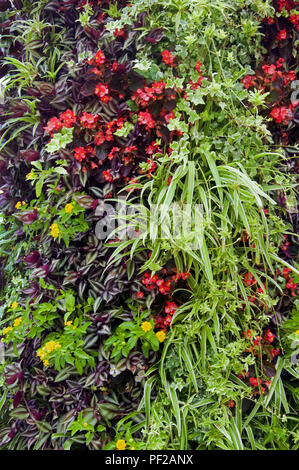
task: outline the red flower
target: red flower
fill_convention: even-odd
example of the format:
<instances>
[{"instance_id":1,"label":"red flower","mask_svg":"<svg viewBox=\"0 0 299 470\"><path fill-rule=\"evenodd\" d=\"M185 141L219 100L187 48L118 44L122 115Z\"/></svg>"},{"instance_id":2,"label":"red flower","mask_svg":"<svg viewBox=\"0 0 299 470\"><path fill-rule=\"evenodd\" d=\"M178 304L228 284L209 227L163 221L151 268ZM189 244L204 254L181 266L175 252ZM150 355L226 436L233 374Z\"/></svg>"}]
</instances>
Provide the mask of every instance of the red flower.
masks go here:
<instances>
[{"instance_id":1,"label":"red flower","mask_svg":"<svg viewBox=\"0 0 299 470\"><path fill-rule=\"evenodd\" d=\"M276 37L277 37L277 38L279 41L284 40L287 38L287 34L286 29L282 29L284 30L280 30Z\"/></svg>"},{"instance_id":2,"label":"red flower","mask_svg":"<svg viewBox=\"0 0 299 470\"><path fill-rule=\"evenodd\" d=\"M56 117L52 117L47 123L47 126L44 127L44 129L47 133L51 135L54 131L58 131L59 130L63 127L63 123Z\"/></svg>"},{"instance_id":3,"label":"red flower","mask_svg":"<svg viewBox=\"0 0 299 470\"><path fill-rule=\"evenodd\" d=\"M93 115L86 112L83 112L82 116L80 118L80 122L85 128L92 129L96 127L97 120L98 118L98 114Z\"/></svg>"},{"instance_id":4,"label":"red flower","mask_svg":"<svg viewBox=\"0 0 299 470\"><path fill-rule=\"evenodd\" d=\"M249 380L250 384L254 386L254 387L258 387L258 379L253 377L250 377ZM260 378L260 383L262 383L262 381Z\"/></svg>"},{"instance_id":5,"label":"red flower","mask_svg":"<svg viewBox=\"0 0 299 470\"><path fill-rule=\"evenodd\" d=\"M147 162L150 166L148 172L148 176L150 177L152 176L151 173L154 172L157 167L157 163L152 160L148 159Z\"/></svg>"},{"instance_id":6,"label":"red flower","mask_svg":"<svg viewBox=\"0 0 299 470\"><path fill-rule=\"evenodd\" d=\"M296 6L293 0L278 0L278 10L280 13L283 9L283 8L287 11L293 10L292 9Z\"/></svg>"},{"instance_id":7,"label":"red flower","mask_svg":"<svg viewBox=\"0 0 299 470\"><path fill-rule=\"evenodd\" d=\"M293 23L296 27L297 25L297 29L298 29L299 23L299 15L295 14L291 15L290 15L288 19L290 19L288 20L292 22L290 23Z\"/></svg>"},{"instance_id":8,"label":"red flower","mask_svg":"<svg viewBox=\"0 0 299 470\"><path fill-rule=\"evenodd\" d=\"M94 59L97 65L101 65L104 64L106 58L105 57L104 53L100 50L96 53L96 54Z\"/></svg>"},{"instance_id":9,"label":"red flower","mask_svg":"<svg viewBox=\"0 0 299 470\"><path fill-rule=\"evenodd\" d=\"M103 72L96 67L95 66L92 70L92 71L95 75L102 76L103 74Z\"/></svg>"},{"instance_id":10,"label":"red flower","mask_svg":"<svg viewBox=\"0 0 299 470\"><path fill-rule=\"evenodd\" d=\"M160 94L163 92L166 86L166 84L165 82L161 80L162 81L156 82L155 81L152 85L152 89L153 89L155 93Z\"/></svg>"},{"instance_id":11,"label":"red flower","mask_svg":"<svg viewBox=\"0 0 299 470\"><path fill-rule=\"evenodd\" d=\"M269 329L268 329L264 336L264 341L267 343L271 344L274 340L274 336L270 331Z\"/></svg>"},{"instance_id":12,"label":"red flower","mask_svg":"<svg viewBox=\"0 0 299 470\"><path fill-rule=\"evenodd\" d=\"M274 23L274 18L270 17L266 17L262 19L263 22L270 25Z\"/></svg>"},{"instance_id":13,"label":"red flower","mask_svg":"<svg viewBox=\"0 0 299 470\"><path fill-rule=\"evenodd\" d=\"M276 71L276 66L273 64L269 65L263 65L262 68L265 73L269 75L273 75Z\"/></svg>"},{"instance_id":14,"label":"red flower","mask_svg":"<svg viewBox=\"0 0 299 470\"><path fill-rule=\"evenodd\" d=\"M77 161L82 162L82 160L86 158L86 151L84 147L79 147L74 149L75 152L74 157Z\"/></svg>"},{"instance_id":15,"label":"red flower","mask_svg":"<svg viewBox=\"0 0 299 470\"><path fill-rule=\"evenodd\" d=\"M279 58L276 62L276 66L277 68L281 68L283 64L285 61L283 58Z\"/></svg>"},{"instance_id":16,"label":"red flower","mask_svg":"<svg viewBox=\"0 0 299 470\"><path fill-rule=\"evenodd\" d=\"M173 315L176 311L178 307L176 303L175 302L167 301L165 306L164 309L165 313L171 315Z\"/></svg>"},{"instance_id":17,"label":"red flower","mask_svg":"<svg viewBox=\"0 0 299 470\"><path fill-rule=\"evenodd\" d=\"M256 282L256 281L253 275L249 272L247 272L244 276L244 278L243 283L247 285L248 286L254 285Z\"/></svg>"},{"instance_id":18,"label":"red flower","mask_svg":"<svg viewBox=\"0 0 299 470\"><path fill-rule=\"evenodd\" d=\"M272 358L273 358L279 354L280 350L279 348L275 349L271 349L270 353L271 353Z\"/></svg>"},{"instance_id":19,"label":"red flower","mask_svg":"<svg viewBox=\"0 0 299 470\"><path fill-rule=\"evenodd\" d=\"M256 76L254 75L247 75L241 79L241 81L243 84L244 88L248 89L249 88L256 85L256 81L255 80Z\"/></svg>"},{"instance_id":20,"label":"red flower","mask_svg":"<svg viewBox=\"0 0 299 470\"><path fill-rule=\"evenodd\" d=\"M153 119L151 114L150 114L147 109L145 112L139 112L138 117L138 123L146 125L147 130L148 129L153 128L155 127L155 123Z\"/></svg>"},{"instance_id":21,"label":"red flower","mask_svg":"<svg viewBox=\"0 0 299 470\"><path fill-rule=\"evenodd\" d=\"M197 89L201 86L203 79L203 77L201 76L196 80L198 81L194 82L191 80L189 80L189 84L190 84L192 90L196 90Z\"/></svg>"},{"instance_id":22,"label":"red flower","mask_svg":"<svg viewBox=\"0 0 299 470\"><path fill-rule=\"evenodd\" d=\"M144 293L142 291L138 291L136 295L138 299L139 298L143 298L144 297Z\"/></svg>"},{"instance_id":23,"label":"red flower","mask_svg":"<svg viewBox=\"0 0 299 470\"><path fill-rule=\"evenodd\" d=\"M114 37L123 37L125 40L127 36L124 30L125 29L120 29L120 31L117 27L113 33Z\"/></svg>"},{"instance_id":24,"label":"red flower","mask_svg":"<svg viewBox=\"0 0 299 470\"><path fill-rule=\"evenodd\" d=\"M201 73L201 69L202 63L199 61L198 60L195 66L195 68L199 74Z\"/></svg>"},{"instance_id":25,"label":"red flower","mask_svg":"<svg viewBox=\"0 0 299 470\"><path fill-rule=\"evenodd\" d=\"M260 345L261 339L263 339L259 336L256 336L253 341L253 344L256 346Z\"/></svg>"},{"instance_id":26,"label":"red flower","mask_svg":"<svg viewBox=\"0 0 299 470\"><path fill-rule=\"evenodd\" d=\"M114 155L120 151L120 148L118 147L113 147L109 153L108 155L108 159L111 160L116 156Z\"/></svg>"},{"instance_id":27,"label":"red flower","mask_svg":"<svg viewBox=\"0 0 299 470\"><path fill-rule=\"evenodd\" d=\"M114 179L110 172L110 170L107 170L102 172L102 176L104 177L105 181L112 182Z\"/></svg>"},{"instance_id":28,"label":"red flower","mask_svg":"<svg viewBox=\"0 0 299 470\"><path fill-rule=\"evenodd\" d=\"M228 404L226 406L230 408L233 408L235 405L234 401L230 400L229 400Z\"/></svg>"},{"instance_id":29,"label":"red flower","mask_svg":"<svg viewBox=\"0 0 299 470\"><path fill-rule=\"evenodd\" d=\"M100 146L101 145L105 142L105 138L104 134L101 130L99 131L95 134L94 139L95 143Z\"/></svg>"},{"instance_id":30,"label":"red flower","mask_svg":"<svg viewBox=\"0 0 299 470\"><path fill-rule=\"evenodd\" d=\"M161 52L162 58L162 59L166 65L170 65L172 68L175 65L174 62L175 57L174 56L170 51L166 50L165 50Z\"/></svg>"},{"instance_id":31,"label":"red flower","mask_svg":"<svg viewBox=\"0 0 299 470\"><path fill-rule=\"evenodd\" d=\"M72 110L69 109L64 112L65 113L60 114L60 118L63 123L63 126L70 128L76 123L76 117Z\"/></svg>"},{"instance_id":32,"label":"red flower","mask_svg":"<svg viewBox=\"0 0 299 470\"><path fill-rule=\"evenodd\" d=\"M294 70L290 71L284 74L283 79L285 85L287 85L292 81L296 80L296 75L294 71L292 71Z\"/></svg>"},{"instance_id":33,"label":"red flower","mask_svg":"<svg viewBox=\"0 0 299 470\"><path fill-rule=\"evenodd\" d=\"M289 110L286 106L283 106L279 107L274 107L271 112L270 115L275 122L279 124L281 123L286 124L288 124L288 122L291 118L292 120L292 113L290 109Z\"/></svg>"},{"instance_id":34,"label":"red flower","mask_svg":"<svg viewBox=\"0 0 299 470\"><path fill-rule=\"evenodd\" d=\"M108 86L99 82L94 91L95 94L99 97L100 97L101 101L106 102L107 102L112 99L112 98L108 96L109 90Z\"/></svg>"},{"instance_id":35,"label":"red flower","mask_svg":"<svg viewBox=\"0 0 299 470\"><path fill-rule=\"evenodd\" d=\"M162 152L160 148L156 143L154 140L145 150L148 155L152 155L157 153L161 153Z\"/></svg>"},{"instance_id":36,"label":"red flower","mask_svg":"<svg viewBox=\"0 0 299 470\"><path fill-rule=\"evenodd\" d=\"M164 320L164 326L166 326L166 327L170 326L172 321L172 317L171 315L167 315Z\"/></svg>"},{"instance_id":37,"label":"red flower","mask_svg":"<svg viewBox=\"0 0 299 470\"><path fill-rule=\"evenodd\" d=\"M283 270L283 274L285 278L286 279L291 271L291 269L289 268L284 268Z\"/></svg>"},{"instance_id":38,"label":"red flower","mask_svg":"<svg viewBox=\"0 0 299 470\"><path fill-rule=\"evenodd\" d=\"M174 113L172 110L171 112L165 115L164 118L167 124L168 123L170 123L168 122L172 119L174 119L175 115L174 117Z\"/></svg>"}]
</instances>

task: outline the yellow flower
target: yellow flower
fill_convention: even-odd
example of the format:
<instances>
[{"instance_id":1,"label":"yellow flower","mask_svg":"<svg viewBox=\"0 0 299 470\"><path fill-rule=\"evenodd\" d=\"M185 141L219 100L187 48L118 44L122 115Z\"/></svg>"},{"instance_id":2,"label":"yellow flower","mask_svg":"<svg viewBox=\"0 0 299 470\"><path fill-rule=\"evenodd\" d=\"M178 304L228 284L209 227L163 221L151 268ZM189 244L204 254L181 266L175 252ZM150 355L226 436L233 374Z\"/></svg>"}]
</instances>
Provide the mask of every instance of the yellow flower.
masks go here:
<instances>
[{"instance_id":1,"label":"yellow flower","mask_svg":"<svg viewBox=\"0 0 299 470\"><path fill-rule=\"evenodd\" d=\"M22 317L20 316L21 317L17 317L14 321L14 322L13 326L15 327L19 326L22 322Z\"/></svg>"},{"instance_id":2,"label":"yellow flower","mask_svg":"<svg viewBox=\"0 0 299 470\"><path fill-rule=\"evenodd\" d=\"M43 346L43 347L38 350L36 354L41 360L45 359L46 356L55 350L61 348L61 344L52 340L48 342Z\"/></svg>"},{"instance_id":3,"label":"yellow flower","mask_svg":"<svg viewBox=\"0 0 299 470\"><path fill-rule=\"evenodd\" d=\"M61 344L52 340L45 344L44 348L46 352L50 353L55 350L61 348Z\"/></svg>"},{"instance_id":4,"label":"yellow flower","mask_svg":"<svg viewBox=\"0 0 299 470\"><path fill-rule=\"evenodd\" d=\"M7 327L6 328L2 330L2 335L4 336L8 333L13 330L13 328L9 326Z\"/></svg>"},{"instance_id":5,"label":"yellow flower","mask_svg":"<svg viewBox=\"0 0 299 470\"><path fill-rule=\"evenodd\" d=\"M49 364L49 361L46 359L47 360L43 360L43 363L46 368Z\"/></svg>"},{"instance_id":6,"label":"yellow flower","mask_svg":"<svg viewBox=\"0 0 299 470\"><path fill-rule=\"evenodd\" d=\"M160 331L156 333L156 336L159 342L163 342L164 341L166 337L166 333L164 331Z\"/></svg>"},{"instance_id":7,"label":"yellow flower","mask_svg":"<svg viewBox=\"0 0 299 470\"><path fill-rule=\"evenodd\" d=\"M58 223L53 223L50 227L51 235L54 237L52 238L57 238L59 234L60 230L59 232L59 228L57 224Z\"/></svg>"},{"instance_id":8,"label":"yellow flower","mask_svg":"<svg viewBox=\"0 0 299 470\"><path fill-rule=\"evenodd\" d=\"M18 306L18 302L14 301L11 305L11 307L12 309L16 309Z\"/></svg>"},{"instance_id":9,"label":"yellow flower","mask_svg":"<svg viewBox=\"0 0 299 470\"><path fill-rule=\"evenodd\" d=\"M67 213L71 213L74 207L72 203L69 203L65 205L65 212Z\"/></svg>"},{"instance_id":10,"label":"yellow flower","mask_svg":"<svg viewBox=\"0 0 299 470\"><path fill-rule=\"evenodd\" d=\"M152 326L150 322L146 321L142 323L141 326L142 330L145 332L147 332L151 330L152 328Z\"/></svg>"},{"instance_id":11,"label":"yellow flower","mask_svg":"<svg viewBox=\"0 0 299 470\"><path fill-rule=\"evenodd\" d=\"M26 202L24 201L22 201L22 205L26 205Z\"/></svg>"},{"instance_id":12,"label":"yellow flower","mask_svg":"<svg viewBox=\"0 0 299 470\"><path fill-rule=\"evenodd\" d=\"M119 450L125 450L126 446L126 443L124 439L119 439L116 444L116 448Z\"/></svg>"},{"instance_id":13,"label":"yellow flower","mask_svg":"<svg viewBox=\"0 0 299 470\"><path fill-rule=\"evenodd\" d=\"M297 330L296 333L296 335L299 335L299 330Z\"/></svg>"},{"instance_id":14,"label":"yellow flower","mask_svg":"<svg viewBox=\"0 0 299 470\"><path fill-rule=\"evenodd\" d=\"M22 204L21 201L19 201L15 204L15 208L17 209L20 209Z\"/></svg>"},{"instance_id":15,"label":"yellow flower","mask_svg":"<svg viewBox=\"0 0 299 470\"><path fill-rule=\"evenodd\" d=\"M72 325L72 321L71 320L63 323L65 324L63 325L67 326L71 326Z\"/></svg>"},{"instance_id":16,"label":"yellow flower","mask_svg":"<svg viewBox=\"0 0 299 470\"><path fill-rule=\"evenodd\" d=\"M87 427L88 425L87 421L86 423L85 421L83 424L84 427Z\"/></svg>"}]
</instances>

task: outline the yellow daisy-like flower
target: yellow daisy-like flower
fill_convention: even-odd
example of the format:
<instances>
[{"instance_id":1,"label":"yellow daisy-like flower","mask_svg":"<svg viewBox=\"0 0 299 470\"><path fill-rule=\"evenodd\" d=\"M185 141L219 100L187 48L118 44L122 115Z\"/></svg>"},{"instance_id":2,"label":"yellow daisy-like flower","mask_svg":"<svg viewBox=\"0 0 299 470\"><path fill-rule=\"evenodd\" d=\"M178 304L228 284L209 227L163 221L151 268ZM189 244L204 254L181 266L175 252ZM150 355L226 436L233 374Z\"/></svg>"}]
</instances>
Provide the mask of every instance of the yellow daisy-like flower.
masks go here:
<instances>
[{"instance_id":1,"label":"yellow daisy-like flower","mask_svg":"<svg viewBox=\"0 0 299 470\"><path fill-rule=\"evenodd\" d=\"M119 450L125 450L126 446L126 441L123 439L119 439L116 443L116 448Z\"/></svg>"},{"instance_id":2,"label":"yellow daisy-like flower","mask_svg":"<svg viewBox=\"0 0 299 470\"><path fill-rule=\"evenodd\" d=\"M23 202L19 201L15 204L15 208L18 209L20 209L22 205L22 203Z\"/></svg>"},{"instance_id":3,"label":"yellow daisy-like flower","mask_svg":"<svg viewBox=\"0 0 299 470\"><path fill-rule=\"evenodd\" d=\"M20 316L21 317L17 317L14 321L14 322L13 326L15 327L19 326L22 322L22 317Z\"/></svg>"},{"instance_id":4,"label":"yellow daisy-like flower","mask_svg":"<svg viewBox=\"0 0 299 470\"><path fill-rule=\"evenodd\" d=\"M18 306L18 302L14 301L11 305L11 307L12 309L16 309Z\"/></svg>"},{"instance_id":5,"label":"yellow daisy-like flower","mask_svg":"<svg viewBox=\"0 0 299 470\"><path fill-rule=\"evenodd\" d=\"M72 320L70 320L63 323L65 324L63 325L67 326L71 326L72 324Z\"/></svg>"},{"instance_id":6,"label":"yellow daisy-like flower","mask_svg":"<svg viewBox=\"0 0 299 470\"><path fill-rule=\"evenodd\" d=\"M160 331L156 333L156 336L159 342L163 342L164 341L166 337L166 333L164 331Z\"/></svg>"},{"instance_id":7,"label":"yellow daisy-like flower","mask_svg":"<svg viewBox=\"0 0 299 470\"><path fill-rule=\"evenodd\" d=\"M60 231L58 226L57 223L53 223L50 227L51 235L54 237L52 238L57 238L59 234Z\"/></svg>"},{"instance_id":8,"label":"yellow daisy-like flower","mask_svg":"<svg viewBox=\"0 0 299 470\"><path fill-rule=\"evenodd\" d=\"M141 326L142 330L145 332L147 332L151 330L152 328L152 326L150 322L146 321L142 323Z\"/></svg>"},{"instance_id":9,"label":"yellow daisy-like flower","mask_svg":"<svg viewBox=\"0 0 299 470\"><path fill-rule=\"evenodd\" d=\"M65 212L67 213L71 213L74 207L72 203L69 203L65 205Z\"/></svg>"},{"instance_id":10,"label":"yellow daisy-like flower","mask_svg":"<svg viewBox=\"0 0 299 470\"><path fill-rule=\"evenodd\" d=\"M299 330L297 330L296 333L296 335L299 335Z\"/></svg>"},{"instance_id":11,"label":"yellow daisy-like flower","mask_svg":"<svg viewBox=\"0 0 299 470\"><path fill-rule=\"evenodd\" d=\"M2 335L4 336L8 333L13 330L13 328L9 326L7 327L6 328L2 330Z\"/></svg>"}]
</instances>

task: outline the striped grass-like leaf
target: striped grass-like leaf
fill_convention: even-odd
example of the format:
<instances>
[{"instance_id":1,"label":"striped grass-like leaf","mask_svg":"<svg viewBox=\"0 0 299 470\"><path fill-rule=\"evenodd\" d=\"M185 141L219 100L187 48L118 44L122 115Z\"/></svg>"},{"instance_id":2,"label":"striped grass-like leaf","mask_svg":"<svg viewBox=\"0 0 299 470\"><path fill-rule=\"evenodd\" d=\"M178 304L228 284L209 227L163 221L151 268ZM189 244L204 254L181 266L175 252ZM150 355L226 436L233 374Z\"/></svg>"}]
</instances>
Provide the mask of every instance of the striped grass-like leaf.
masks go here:
<instances>
[{"instance_id":1,"label":"striped grass-like leaf","mask_svg":"<svg viewBox=\"0 0 299 470\"><path fill-rule=\"evenodd\" d=\"M194 386L195 392L198 393L198 387L196 378L194 370L195 370L195 366L192 361L192 355L190 350L188 346L183 346L180 351L181 353L181 355L185 363L191 378L192 382Z\"/></svg>"},{"instance_id":2,"label":"striped grass-like leaf","mask_svg":"<svg viewBox=\"0 0 299 470\"><path fill-rule=\"evenodd\" d=\"M171 401L172 407L172 411L175 417L176 421L177 429L177 433L180 438L181 434L182 424L181 417L181 413L177 395L175 388L168 383L167 392L168 390L168 395Z\"/></svg>"}]
</instances>

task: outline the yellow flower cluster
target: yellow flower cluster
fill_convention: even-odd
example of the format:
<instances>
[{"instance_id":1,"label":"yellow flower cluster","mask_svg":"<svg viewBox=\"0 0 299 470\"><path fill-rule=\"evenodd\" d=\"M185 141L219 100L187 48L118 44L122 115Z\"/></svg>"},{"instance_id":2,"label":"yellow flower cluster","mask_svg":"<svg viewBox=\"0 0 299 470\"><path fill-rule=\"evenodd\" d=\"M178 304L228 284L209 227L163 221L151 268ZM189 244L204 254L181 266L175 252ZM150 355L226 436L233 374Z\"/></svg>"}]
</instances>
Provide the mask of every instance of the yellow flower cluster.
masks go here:
<instances>
[{"instance_id":1,"label":"yellow flower cluster","mask_svg":"<svg viewBox=\"0 0 299 470\"><path fill-rule=\"evenodd\" d=\"M19 201L15 204L15 208L18 209L22 208L20 207L23 206L27 203L24 201Z\"/></svg>"},{"instance_id":2,"label":"yellow flower cluster","mask_svg":"<svg viewBox=\"0 0 299 470\"><path fill-rule=\"evenodd\" d=\"M14 324L13 325L14 327L18 327L22 322L22 317L20 317L22 316L18 317L14 320Z\"/></svg>"},{"instance_id":3,"label":"yellow flower cluster","mask_svg":"<svg viewBox=\"0 0 299 470\"><path fill-rule=\"evenodd\" d=\"M59 232L59 228L57 224L58 223L53 223L50 227L51 235L54 237L52 238L57 238L59 234L60 230Z\"/></svg>"},{"instance_id":4,"label":"yellow flower cluster","mask_svg":"<svg viewBox=\"0 0 299 470\"><path fill-rule=\"evenodd\" d=\"M156 333L156 336L159 342L163 342L164 341L166 337L166 333L164 331L160 331Z\"/></svg>"},{"instance_id":5,"label":"yellow flower cluster","mask_svg":"<svg viewBox=\"0 0 299 470\"><path fill-rule=\"evenodd\" d=\"M14 320L13 327L9 326L2 330L2 336L4 336L8 334L9 332L13 331L13 329L19 326L22 322L22 316L18 317ZM15 303L18 305L16 301Z\"/></svg>"},{"instance_id":6,"label":"yellow flower cluster","mask_svg":"<svg viewBox=\"0 0 299 470\"><path fill-rule=\"evenodd\" d=\"M10 308L15 309L17 308L19 304L17 304L19 303L15 301L13 302L9 305Z\"/></svg>"},{"instance_id":7,"label":"yellow flower cluster","mask_svg":"<svg viewBox=\"0 0 299 470\"><path fill-rule=\"evenodd\" d=\"M152 326L150 322L146 321L142 323L141 326L142 330L145 332L147 332L151 330L152 328Z\"/></svg>"},{"instance_id":8,"label":"yellow flower cluster","mask_svg":"<svg viewBox=\"0 0 299 470\"><path fill-rule=\"evenodd\" d=\"M9 333L9 332L13 330L13 328L9 326L7 327L6 328L2 330L2 336L4 336Z\"/></svg>"},{"instance_id":9,"label":"yellow flower cluster","mask_svg":"<svg viewBox=\"0 0 299 470\"><path fill-rule=\"evenodd\" d=\"M61 348L61 344L52 340L48 342L43 346L43 347L38 350L36 354L40 359L44 361L47 355L51 353L55 350ZM48 365L48 362L47 364L44 365Z\"/></svg>"},{"instance_id":10,"label":"yellow flower cluster","mask_svg":"<svg viewBox=\"0 0 299 470\"><path fill-rule=\"evenodd\" d=\"M126 446L127 446L126 441L123 439L119 439L116 443L116 448L119 450L125 450Z\"/></svg>"},{"instance_id":11,"label":"yellow flower cluster","mask_svg":"<svg viewBox=\"0 0 299 470\"><path fill-rule=\"evenodd\" d=\"M78 327L74 325L73 326L73 321L71 320L64 322L64 325L68 327L72 327L73 331L74 330Z\"/></svg>"},{"instance_id":12,"label":"yellow flower cluster","mask_svg":"<svg viewBox=\"0 0 299 470\"><path fill-rule=\"evenodd\" d=\"M71 213L74 207L72 203L69 203L65 205L65 212L67 213Z\"/></svg>"}]
</instances>

